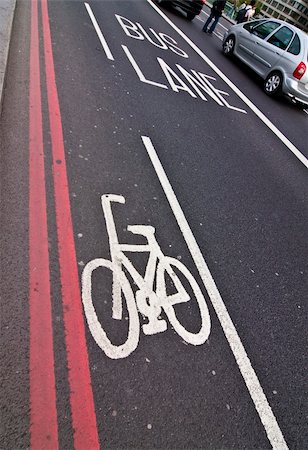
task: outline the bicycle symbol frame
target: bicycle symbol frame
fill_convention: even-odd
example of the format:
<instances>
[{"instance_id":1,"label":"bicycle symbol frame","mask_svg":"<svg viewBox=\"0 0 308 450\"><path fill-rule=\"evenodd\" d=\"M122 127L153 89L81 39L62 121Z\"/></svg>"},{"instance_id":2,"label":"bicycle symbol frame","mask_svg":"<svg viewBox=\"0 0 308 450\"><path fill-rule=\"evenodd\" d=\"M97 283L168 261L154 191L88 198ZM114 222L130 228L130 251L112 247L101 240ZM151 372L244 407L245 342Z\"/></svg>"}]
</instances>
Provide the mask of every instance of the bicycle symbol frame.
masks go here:
<instances>
[{"instance_id":1,"label":"bicycle symbol frame","mask_svg":"<svg viewBox=\"0 0 308 450\"><path fill-rule=\"evenodd\" d=\"M143 334L149 335L164 332L167 328L167 321L159 316L163 310L174 330L188 343L194 345L201 345L206 341L210 333L211 325L209 311L203 295L196 281L185 265L176 258L165 256L160 248L155 236L155 227L148 225L128 225L127 230L136 235L140 235L146 238L147 243L134 245L119 243L111 203L125 204L125 199L122 195L106 194L101 196L101 202L109 238L111 260L100 258L93 259L87 263L83 270L82 277L82 300L87 321L91 334L98 345L108 357L114 359L125 358L137 348L140 334L140 325L139 312L148 319L148 323L142 325ZM113 278L112 287L112 319L121 320L123 315L122 293L126 302L128 317L128 332L126 341L120 345L113 345L100 323L95 310L92 298L92 273L99 268L106 268L112 271ZM173 266L186 279L190 286L198 305L201 318L201 327L197 333L190 332L180 323L176 316L174 305L192 300L175 272ZM137 253L149 252L149 256L144 277L138 272L124 252ZM166 272L171 279L176 289L175 293L167 294L165 276ZM128 273L138 289L135 294L126 273Z\"/></svg>"}]
</instances>

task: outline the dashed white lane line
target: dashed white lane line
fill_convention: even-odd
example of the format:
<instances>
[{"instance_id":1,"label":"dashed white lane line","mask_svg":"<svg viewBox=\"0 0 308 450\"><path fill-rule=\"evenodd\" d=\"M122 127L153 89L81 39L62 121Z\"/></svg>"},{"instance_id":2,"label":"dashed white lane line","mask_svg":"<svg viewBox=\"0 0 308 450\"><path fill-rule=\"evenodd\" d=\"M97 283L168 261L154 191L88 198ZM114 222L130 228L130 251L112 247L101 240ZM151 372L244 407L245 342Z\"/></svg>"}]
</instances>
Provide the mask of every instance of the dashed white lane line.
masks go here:
<instances>
[{"instance_id":1,"label":"dashed white lane line","mask_svg":"<svg viewBox=\"0 0 308 450\"><path fill-rule=\"evenodd\" d=\"M239 88L216 66L189 37L172 22L160 9L152 0L147 0L148 4L182 37L185 41L207 64L235 93L259 118L280 140L302 163L308 169L308 160L286 136L271 122Z\"/></svg>"},{"instance_id":2,"label":"dashed white lane line","mask_svg":"<svg viewBox=\"0 0 308 450\"><path fill-rule=\"evenodd\" d=\"M271 408L269 404L239 336L208 267L176 196L149 137L142 136L143 145L144 144L163 189L193 259L212 304L237 363L259 416L267 434L269 441L274 449L284 450L288 448L278 424Z\"/></svg>"},{"instance_id":3,"label":"dashed white lane line","mask_svg":"<svg viewBox=\"0 0 308 450\"><path fill-rule=\"evenodd\" d=\"M108 59L114 61L114 58L104 37L97 22L92 10L89 4L88 3L84 3L91 20L100 41Z\"/></svg>"}]
</instances>

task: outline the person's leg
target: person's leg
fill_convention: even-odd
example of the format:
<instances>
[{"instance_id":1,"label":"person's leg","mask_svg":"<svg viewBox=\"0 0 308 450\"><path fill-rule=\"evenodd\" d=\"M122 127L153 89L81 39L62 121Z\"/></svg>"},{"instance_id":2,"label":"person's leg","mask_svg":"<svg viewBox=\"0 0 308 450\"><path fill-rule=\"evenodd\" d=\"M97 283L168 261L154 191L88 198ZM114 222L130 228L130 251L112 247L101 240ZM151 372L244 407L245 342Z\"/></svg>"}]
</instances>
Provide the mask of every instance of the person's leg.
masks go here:
<instances>
[{"instance_id":1,"label":"person's leg","mask_svg":"<svg viewBox=\"0 0 308 450\"><path fill-rule=\"evenodd\" d=\"M210 14L202 29L202 31L206 32L207 31L207 27L208 27L211 21L214 16L211 14Z\"/></svg>"},{"instance_id":2,"label":"person's leg","mask_svg":"<svg viewBox=\"0 0 308 450\"><path fill-rule=\"evenodd\" d=\"M210 28L209 32L210 34L213 33L218 22L220 17L218 16L217 15L214 19L214 20Z\"/></svg>"}]
</instances>

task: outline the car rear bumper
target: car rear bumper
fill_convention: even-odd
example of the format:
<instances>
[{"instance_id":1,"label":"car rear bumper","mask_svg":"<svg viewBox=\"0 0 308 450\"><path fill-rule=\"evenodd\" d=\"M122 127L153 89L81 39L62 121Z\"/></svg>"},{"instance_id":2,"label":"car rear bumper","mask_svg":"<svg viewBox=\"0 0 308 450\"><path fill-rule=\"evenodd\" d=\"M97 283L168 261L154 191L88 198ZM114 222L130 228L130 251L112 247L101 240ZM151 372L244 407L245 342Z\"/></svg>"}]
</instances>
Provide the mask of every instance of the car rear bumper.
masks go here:
<instances>
[{"instance_id":1,"label":"car rear bumper","mask_svg":"<svg viewBox=\"0 0 308 450\"><path fill-rule=\"evenodd\" d=\"M284 81L284 91L288 96L297 101L308 105L308 83L305 85L292 77L293 78L290 78L286 77Z\"/></svg>"}]
</instances>

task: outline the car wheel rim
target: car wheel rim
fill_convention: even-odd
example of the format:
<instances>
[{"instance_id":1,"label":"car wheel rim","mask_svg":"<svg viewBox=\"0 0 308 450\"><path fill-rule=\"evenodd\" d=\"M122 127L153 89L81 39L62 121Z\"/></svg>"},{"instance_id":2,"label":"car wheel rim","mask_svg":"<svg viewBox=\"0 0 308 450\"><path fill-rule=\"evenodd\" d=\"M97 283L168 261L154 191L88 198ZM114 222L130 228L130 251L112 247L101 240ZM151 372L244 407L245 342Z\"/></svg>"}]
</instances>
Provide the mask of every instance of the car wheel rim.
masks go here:
<instances>
[{"instance_id":1,"label":"car wheel rim","mask_svg":"<svg viewBox=\"0 0 308 450\"><path fill-rule=\"evenodd\" d=\"M230 53L232 51L233 45L233 41L231 38L229 41L228 39L225 43L225 53Z\"/></svg>"},{"instance_id":2,"label":"car wheel rim","mask_svg":"<svg viewBox=\"0 0 308 450\"><path fill-rule=\"evenodd\" d=\"M279 87L280 83L280 77L277 75L272 75L267 81L266 86L266 90L269 92L274 92Z\"/></svg>"}]
</instances>

